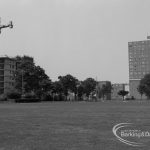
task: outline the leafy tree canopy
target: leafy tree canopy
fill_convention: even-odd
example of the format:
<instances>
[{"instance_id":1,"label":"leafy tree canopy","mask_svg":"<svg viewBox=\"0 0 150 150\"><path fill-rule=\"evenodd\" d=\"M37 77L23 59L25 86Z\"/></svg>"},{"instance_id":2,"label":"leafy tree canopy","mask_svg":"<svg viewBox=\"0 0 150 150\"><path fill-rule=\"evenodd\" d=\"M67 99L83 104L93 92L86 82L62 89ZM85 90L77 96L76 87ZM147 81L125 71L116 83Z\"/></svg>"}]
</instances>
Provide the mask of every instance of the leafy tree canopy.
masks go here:
<instances>
[{"instance_id":1,"label":"leafy tree canopy","mask_svg":"<svg viewBox=\"0 0 150 150\"><path fill-rule=\"evenodd\" d=\"M21 91L22 89L22 83L23 85L24 92L34 92L41 91L41 93L50 90L51 86L51 81L47 75L46 74L44 69L39 66L36 66L32 60L33 59L29 57L29 59L27 57L27 56L22 57L16 56L18 57L17 60L19 60L18 63L17 69L15 73L16 87L17 89ZM28 59L29 61L27 61Z\"/></svg>"},{"instance_id":2,"label":"leafy tree canopy","mask_svg":"<svg viewBox=\"0 0 150 150\"><path fill-rule=\"evenodd\" d=\"M91 93L92 92L96 89L96 81L92 78L88 78L82 82L83 87L84 89L84 93L85 93L88 98Z\"/></svg>"},{"instance_id":3,"label":"leafy tree canopy","mask_svg":"<svg viewBox=\"0 0 150 150\"><path fill-rule=\"evenodd\" d=\"M120 90L118 93L118 95L119 95L123 97L123 101L124 100L124 96L126 96L129 92L124 90Z\"/></svg>"},{"instance_id":4,"label":"leafy tree canopy","mask_svg":"<svg viewBox=\"0 0 150 150\"><path fill-rule=\"evenodd\" d=\"M111 83L110 81L106 81L104 85L103 83L101 87L99 85L97 88L98 95L101 99L102 96L104 100L104 97L111 93L112 88Z\"/></svg>"},{"instance_id":5,"label":"leafy tree canopy","mask_svg":"<svg viewBox=\"0 0 150 150\"><path fill-rule=\"evenodd\" d=\"M150 97L150 74L146 74L143 79L142 78L138 87L138 89L137 89L140 94L145 94L149 99Z\"/></svg>"},{"instance_id":6,"label":"leafy tree canopy","mask_svg":"<svg viewBox=\"0 0 150 150\"><path fill-rule=\"evenodd\" d=\"M58 78L62 86L63 90L63 92L65 95L66 97L68 94L69 89L70 91L75 93L76 95L77 91L77 87L78 81L76 78L69 74L65 75L67 76L59 76Z\"/></svg>"},{"instance_id":7,"label":"leafy tree canopy","mask_svg":"<svg viewBox=\"0 0 150 150\"><path fill-rule=\"evenodd\" d=\"M63 92L63 87L60 81L56 81L52 83L52 93L53 93L57 94L55 93L60 94Z\"/></svg>"}]
</instances>

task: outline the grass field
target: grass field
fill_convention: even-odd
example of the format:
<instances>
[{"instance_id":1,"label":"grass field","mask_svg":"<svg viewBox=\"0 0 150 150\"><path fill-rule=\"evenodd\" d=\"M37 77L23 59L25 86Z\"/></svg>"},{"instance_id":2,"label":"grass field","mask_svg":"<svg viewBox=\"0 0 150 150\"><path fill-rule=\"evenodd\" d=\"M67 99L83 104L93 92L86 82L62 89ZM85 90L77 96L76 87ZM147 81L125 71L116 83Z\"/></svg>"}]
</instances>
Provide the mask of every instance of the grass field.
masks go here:
<instances>
[{"instance_id":1,"label":"grass field","mask_svg":"<svg viewBox=\"0 0 150 150\"><path fill-rule=\"evenodd\" d=\"M145 126L150 126L150 102L119 102L67 102L45 103L18 104L12 103L0 103L0 150L145 150L150 149L150 144L144 147L135 147L129 146L117 140L112 131L113 126L117 124L122 122L141 123Z\"/></svg>"}]
</instances>

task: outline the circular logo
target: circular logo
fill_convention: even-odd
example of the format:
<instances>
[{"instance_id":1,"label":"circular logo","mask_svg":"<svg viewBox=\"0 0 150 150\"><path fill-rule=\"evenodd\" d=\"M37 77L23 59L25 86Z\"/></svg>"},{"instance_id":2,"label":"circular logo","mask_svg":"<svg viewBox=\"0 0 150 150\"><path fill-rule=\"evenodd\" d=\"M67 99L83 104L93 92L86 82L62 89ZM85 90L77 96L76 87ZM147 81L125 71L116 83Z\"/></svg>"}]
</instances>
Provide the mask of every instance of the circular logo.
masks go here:
<instances>
[{"instance_id":1,"label":"circular logo","mask_svg":"<svg viewBox=\"0 0 150 150\"><path fill-rule=\"evenodd\" d=\"M150 137L150 132L145 130L140 129L140 126L137 126L131 123L120 123L116 125L115 125L112 130L113 133L119 141L128 145L133 146L145 146L145 142L144 141L148 142L147 141L147 138L149 141Z\"/></svg>"}]
</instances>

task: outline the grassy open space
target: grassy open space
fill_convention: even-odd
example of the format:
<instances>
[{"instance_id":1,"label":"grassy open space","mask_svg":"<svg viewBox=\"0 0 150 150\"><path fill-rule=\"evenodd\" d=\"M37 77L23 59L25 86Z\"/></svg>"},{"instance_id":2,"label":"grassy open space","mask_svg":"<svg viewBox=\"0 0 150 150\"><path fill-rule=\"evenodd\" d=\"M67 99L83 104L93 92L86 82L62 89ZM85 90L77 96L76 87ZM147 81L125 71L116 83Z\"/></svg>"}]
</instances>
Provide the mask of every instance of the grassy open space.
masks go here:
<instances>
[{"instance_id":1,"label":"grassy open space","mask_svg":"<svg viewBox=\"0 0 150 150\"><path fill-rule=\"evenodd\" d=\"M69 102L35 103L22 104L10 103L0 103L0 150L141 150L145 150L150 149L150 144L144 147L135 147L129 146L117 140L112 131L113 126L120 122L142 123L143 126L150 126L150 102L141 102L137 101L127 102L120 102L114 101L116 102Z\"/></svg>"}]
</instances>

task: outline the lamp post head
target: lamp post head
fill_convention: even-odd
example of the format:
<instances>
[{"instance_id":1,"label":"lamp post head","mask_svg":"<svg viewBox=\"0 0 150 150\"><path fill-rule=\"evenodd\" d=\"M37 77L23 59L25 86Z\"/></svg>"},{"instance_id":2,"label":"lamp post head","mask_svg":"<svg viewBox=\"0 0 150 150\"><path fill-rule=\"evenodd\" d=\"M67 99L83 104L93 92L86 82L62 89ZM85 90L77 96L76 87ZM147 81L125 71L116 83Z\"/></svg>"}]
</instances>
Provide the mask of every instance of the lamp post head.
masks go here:
<instances>
[{"instance_id":1,"label":"lamp post head","mask_svg":"<svg viewBox=\"0 0 150 150\"><path fill-rule=\"evenodd\" d=\"M1 17L0 20L0 32L1 34L1 30L4 28L10 27L8 28L13 28L13 24L11 20L8 25L1 25Z\"/></svg>"},{"instance_id":2,"label":"lamp post head","mask_svg":"<svg viewBox=\"0 0 150 150\"><path fill-rule=\"evenodd\" d=\"M10 21L9 26L11 28L13 28L13 24L12 21Z\"/></svg>"}]
</instances>

